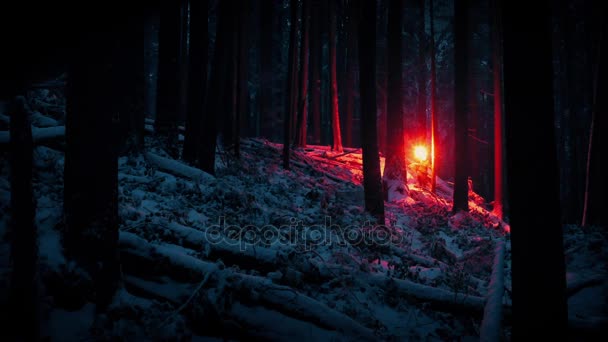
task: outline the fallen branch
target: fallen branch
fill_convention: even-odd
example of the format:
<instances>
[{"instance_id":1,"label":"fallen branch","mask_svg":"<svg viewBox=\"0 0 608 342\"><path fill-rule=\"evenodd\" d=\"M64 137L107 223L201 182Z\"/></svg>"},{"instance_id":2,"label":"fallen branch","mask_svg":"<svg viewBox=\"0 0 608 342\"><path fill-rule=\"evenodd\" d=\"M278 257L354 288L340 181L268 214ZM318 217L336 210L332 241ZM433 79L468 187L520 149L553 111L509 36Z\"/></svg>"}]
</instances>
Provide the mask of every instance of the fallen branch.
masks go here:
<instances>
[{"instance_id":1,"label":"fallen branch","mask_svg":"<svg viewBox=\"0 0 608 342\"><path fill-rule=\"evenodd\" d=\"M360 152L362 150L358 148L347 152L345 152L334 156L328 157L326 158L328 159L337 159L344 156L354 153Z\"/></svg>"},{"instance_id":2,"label":"fallen branch","mask_svg":"<svg viewBox=\"0 0 608 342\"><path fill-rule=\"evenodd\" d=\"M184 303L179 307L169 316L160 324L161 327L165 325L170 319L174 317L182 311L192 300L198 293L207 282L213 273L211 272L210 272L206 274L204 278Z\"/></svg>"},{"instance_id":3,"label":"fallen branch","mask_svg":"<svg viewBox=\"0 0 608 342\"><path fill-rule=\"evenodd\" d=\"M162 157L153 153L149 152L145 154L146 160L150 163L154 165L161 170L179 176L197 181L202 181L209 182L215 179L215 177L201 170L187 165L173 159Z\"/></svg>"}]
</instances>

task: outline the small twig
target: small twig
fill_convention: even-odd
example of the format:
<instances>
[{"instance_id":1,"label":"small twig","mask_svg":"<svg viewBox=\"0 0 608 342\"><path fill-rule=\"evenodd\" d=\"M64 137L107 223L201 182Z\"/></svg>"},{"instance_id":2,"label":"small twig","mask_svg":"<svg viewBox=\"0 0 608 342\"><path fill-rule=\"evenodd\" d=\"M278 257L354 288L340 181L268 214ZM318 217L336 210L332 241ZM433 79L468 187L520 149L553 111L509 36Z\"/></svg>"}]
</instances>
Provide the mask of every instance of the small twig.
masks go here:
<instances>
[{"instance_id":1,"label":"small twig","mask_svg":"<svg viewBox=\"0 0 608 342\"><path fill-rule=\"evenodd\" d=\"M471 134L468 135L468 136L473 139L480 143L487 145L489 144L488 142L481 139Z\"/></svg>"},{"instance_id":2,"label":"small twig","mask_svg":"<svg viewBox=\"0 0 608 342\"><path fill-rule=\"evenodd\" d=\"M195 296L202 288L214 272L213 271L207 273L204 278L186 301L175 311L162 322L159 326L159 328L164 326L164 325L168 323L168 321L182 311L192 300Z\"/></svg>"},{"instance_id":3,"label":"small twig","mask_svg":"<svg viewBox=\"0 0 608 342\"><path fill-rule=\"evenodd\" d=\"M328 157L326 158L329 159L336 159L345 156L349 154L356 153L362 150L358 148L351 151L345 152L334 156Z\"/></svg>"},{"instance_id":4,"label":"small twig","mask_svg":"<svg viewBox=\"0 0 608 342\"><path fill-rule=\"evenodd\" d=\"M480 91L481 95L482 94L493 97L494 95L494 93L489 92L482 89Z\"/></svg>"}]
</instances>

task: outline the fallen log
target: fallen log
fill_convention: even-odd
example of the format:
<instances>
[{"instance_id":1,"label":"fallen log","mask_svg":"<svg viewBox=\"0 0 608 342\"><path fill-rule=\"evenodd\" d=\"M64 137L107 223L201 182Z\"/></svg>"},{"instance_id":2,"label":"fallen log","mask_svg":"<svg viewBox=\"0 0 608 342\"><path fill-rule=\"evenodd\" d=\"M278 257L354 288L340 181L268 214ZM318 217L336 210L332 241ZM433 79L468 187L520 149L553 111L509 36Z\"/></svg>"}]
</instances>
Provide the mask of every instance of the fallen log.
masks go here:
<instances>
[{"instance_id":1,"label":"fallen log","mask_svg":"<svg viewBox=\"0 0 608 342\"><path fill-rule=\"evenodd\" d=\"M237 284L236 288L241 292L251 293L251 299L258 299L262 304L287 315L308 322L310 322L322 328L339 332L357 340L367 340L372 341L377 339L371 330L363 326L351 318L343 314L312 298L300 293L289 287L274 284L269 279L253 276L234 273L237 282L228 282L229 286L233 286Z\"/></svg>"},{"instance_id":2,"label":"fallen log","mask_svg":"<svg viewBox=\"0 0 608 342\"><path fill-rule=\"evenodd\" d=\"M61 139L65 138L65 126L57 126L53 127L46 127L42 128L36 127L32 127L32 138L34 144L39 144L57 139ZM10 140L10 131L0 131L0 144L8 144Z\"/></svg>"},{"instance_id":3,"label":"fallen log","mask_svg":"<svg viewBox=\"0 0 608 342\"><path fill-rule=\"evenodd\" d=\"M276 270L281 261L286 259L287 255L294 251L293 249L276 246L272 249L253 245L253 244L218 235L218 232L213 232L209 230L203 232L171 221L167 227L170 232L179 239L184 246L200 250L206 250L209 258L213 259L218 258L228 265L238 265L243 268L254 269L264 272L268 272Z\"/></svg>"},{"instance_id":4,"label":"fallen log","mask_svg":"<svg viewBox=\"0 0 608 342\"><path fill-rule=\"evenodd\" d=\"M197 181L202 181L209 182L215 180L215 177L199 169L192 167L180 162L173 159L163 157L153 153L149 152L145 154L146 160L161 170L181 177L186 178Z\"/></svg>"},{"instance_id":5,"label":"fallen log","mask_svg":"<svg viewBox=\"0 0 608 342\"><path fill-rule=\"evenodd\" d=\"M604 282L608 281L608 279L605 275L595 274L596 275L585 276L587 277L576 276L572 276L567 279L567 286L566 293L568 297L572 296L585 288L600 285Z\"/></svg>"},{"instance_id":6,"label":"fallen log","mask_svg":"<svg viewBox=\"0 0 608 342\"><path fill-rule=\"evenodd\" d=\"M192 274L197 276L199 281L207 275L211 274L210 282L222 281L226 289L234 290L234 296L245 296L248 302L255 302L292 317L312 323L325 329L336 331L349 336L351 340L363 340L374 341L375 337L372 331L345 315L312 298L298 292L290 287L275 284L269 279L256 276L242 274L230 269L220 270L217 264L206 262L191 256L182 254L164 246L151 244L133 234L125 232L120 232L119 242L121 251L139 255L144 267L161 263L166 263L168 269L177 268L188 270Z\"/></svg>"},{"instance_id":7,"label":"fallen log","mask_svg":"<svg viewBox=\"0 0 608 342\"><path fill-rule=\"evenodd\" d=\"M415 299L432 303L444 308L451 309L458 307L481 313L484 309L485 303L485 298L461 293L457 293L442 289L424 285L407 280L393 278L382 275L377 275L371 274L367 277L361 273L363 279L367 278L370 284L372 284L383 287L390 283L396 293L405 297L410 297ZM313 263L310 261L304 264L296 263L293 266L305 276L327 280L333 279L336 275L332 272L322 268L330 265ZM272 260L273 252L254 254L250 252L247 256L239 260L245 260L250 263L256 260L261 264L265 264L268 268L273 265ZM176 229L192 243L197 243L196 239L201 238L201 236L190 231L184 230L183 226ZM274 261L275 270L282 266L279 258ZM185 256L185 257L201 261L197 259L189 256ZM238 262L238 257L233 260ZM198 238L191 237L198 235ZM228 253L225 249L223 253ZM174 229L178 226L173 225ZM121 241L122 237L123 232L121 232ZM136 238L141 239L132 234Z\"/></svg>"},{"instance_id":8,"label":"fallen log","mask_svg":"<svg viewBox=\"0 0 608 342\"><path fill-rule=\"evenodd\" d=\"M369 283L380 287L389 289L396 294L437 305L439 307L452 310L457 309L464 309L468 311L483 313L485 302L484 298L463 293L459 293L424 285L407 280L388 277L381 275L370 275L368 278Z\"/></svg>"},{"instance_id":9,"label":"fallen log","mask_svg":"<svg viewBox=\"0 0 608 342\"><path fill-rule=\"evenodd\" d=\"M61 126L59 122L56 120L37 111L36 111L31 114L32 126L44 128Z\"/></svg>"},{"instance_id":10,"label":"fallen log","mask_svg":"<svg viewBox=\"0 0 608 342\"><path fill-rule=\"evenodd\" d=\"M173 249L167 246L152 244L136 235L132 233L121 231L119 235L119 246L121 250L121 256L124 268L142 276L169 276L180 281L191 282L199 282L205 274L216 271L219 267L217 264L203 261L195 257L181 253L177 249ZM149 266L142 269L141 264Z\"/></svg>"}]
</instances>

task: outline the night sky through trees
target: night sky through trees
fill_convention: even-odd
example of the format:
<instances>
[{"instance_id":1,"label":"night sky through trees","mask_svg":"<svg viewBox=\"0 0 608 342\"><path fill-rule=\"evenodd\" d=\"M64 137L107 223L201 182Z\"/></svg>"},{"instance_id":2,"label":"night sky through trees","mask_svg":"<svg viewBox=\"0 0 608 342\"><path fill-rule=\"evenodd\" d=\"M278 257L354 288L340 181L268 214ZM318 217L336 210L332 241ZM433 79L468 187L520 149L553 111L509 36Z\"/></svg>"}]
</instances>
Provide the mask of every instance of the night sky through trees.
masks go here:
<instances>
[{"instance_id":1,"label":"night sky through trees","mask_svg":"<svg viewBox=\"0 0 608 342\"><path fill-rule=\"evenodd\" d=\"M95 3L24 1L0 4L0 308L1 341L252 341L297 341L522 340L554 334L571 341L604 341L608 335L608 254L606 157L606 42L608 38L605 3L579 0L535 1L524 4L499 0L158 0L141 4L110 1Z\"/></svg>"}]
</instances>

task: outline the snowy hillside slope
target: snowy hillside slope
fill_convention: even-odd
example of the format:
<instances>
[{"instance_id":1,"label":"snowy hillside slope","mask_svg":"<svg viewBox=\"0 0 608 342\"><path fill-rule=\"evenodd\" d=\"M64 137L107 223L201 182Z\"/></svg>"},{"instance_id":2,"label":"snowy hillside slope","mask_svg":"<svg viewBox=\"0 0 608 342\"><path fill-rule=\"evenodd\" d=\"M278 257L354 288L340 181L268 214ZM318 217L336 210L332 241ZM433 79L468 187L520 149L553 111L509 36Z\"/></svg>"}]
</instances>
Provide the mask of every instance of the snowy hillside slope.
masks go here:
<instances>
[{"instance_id":1,"label":"snowy hillside slope","mask_svg":"<svg viewBox=\"0 0 608 342\"><path fill-rule=\"evenodd\" d=\"M37 208L36 221L39 231L40 276L45 291L41 299L46 325L44 331L51 339L65 341L119 337L131 340L212 340L223 335L235 340L259 339L276 341L309 340L452 340L467 337L478 339L497 243L505 241L504 312L508 320L510 301L510 272L508 226L488 212L482 198L471 193L470 213L450 214L452 185L439 179L437 195L419 185L410 168L408 199L395 203L386 203L386 224L372 225L373 218L364 212L360 151L347 149L345 154L336 154L321 145L294 151L291 172L281 168L281 146L261 139L243 139L240 161L219 150L216 178L172 159L156 147L155 138L147 137L147 154L124 157L119 159L120 243L124 285L106 315L95 315L86 292L87 284L78 267L64 258L61 247L63 167L63 151L43 146L35 147L35 189ZM596 260L607 255L604 235L598 233L595 245L579 236L577 229L570 229L567 238L571 300L577 316L570 318L581 326L608 316L598 309L591 315L583 304L590 295L605 295L605 271ZM9 218L10 191L8 158L0 158L0 233L5 234ZM7 288L9 243L6 238L0 247L2 289ZM74 293L81 293L81 301L73 302ZM40 120L47 128L51 120Z\"/></svg>"}]
</instances>

